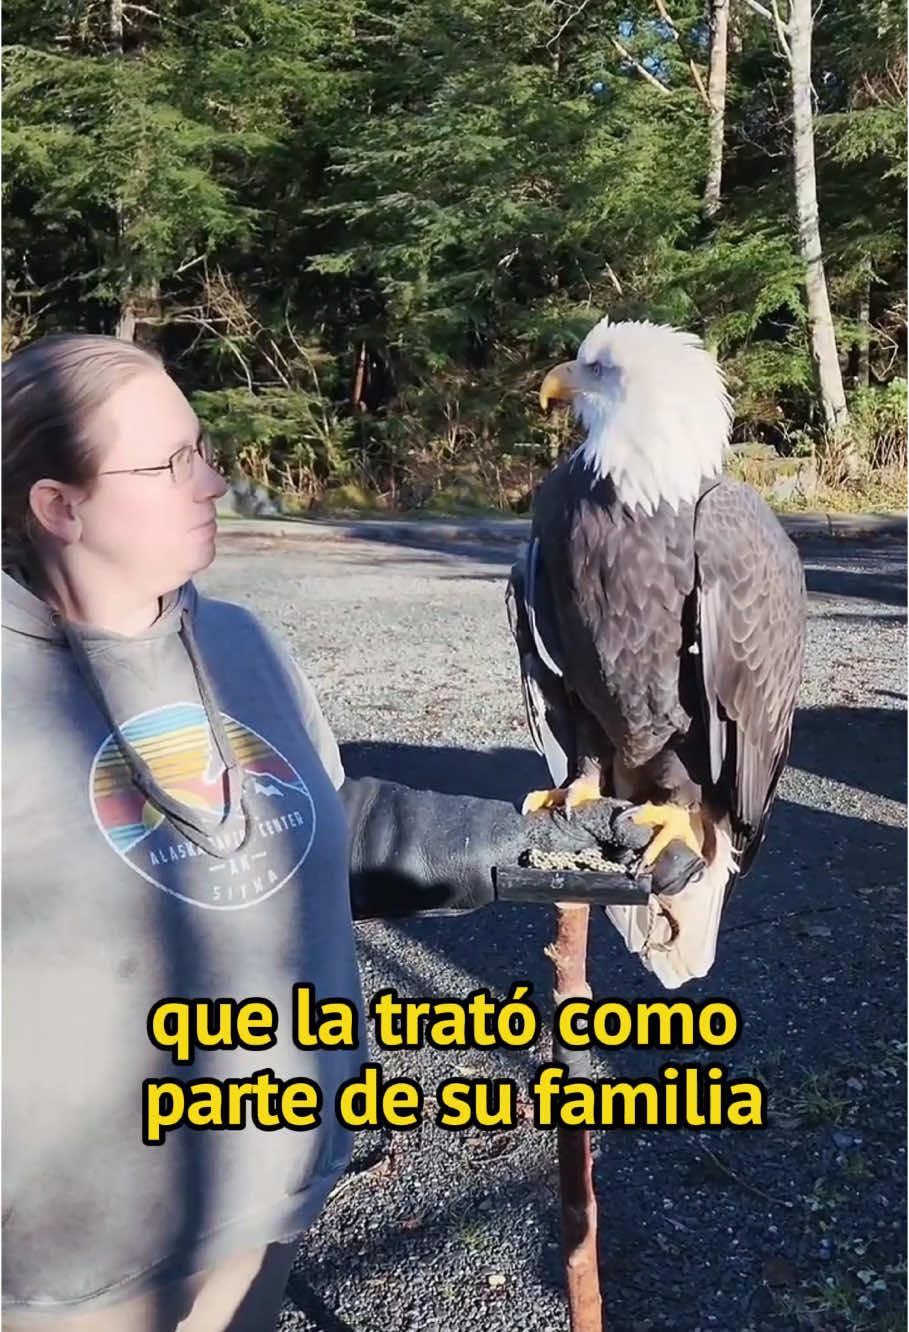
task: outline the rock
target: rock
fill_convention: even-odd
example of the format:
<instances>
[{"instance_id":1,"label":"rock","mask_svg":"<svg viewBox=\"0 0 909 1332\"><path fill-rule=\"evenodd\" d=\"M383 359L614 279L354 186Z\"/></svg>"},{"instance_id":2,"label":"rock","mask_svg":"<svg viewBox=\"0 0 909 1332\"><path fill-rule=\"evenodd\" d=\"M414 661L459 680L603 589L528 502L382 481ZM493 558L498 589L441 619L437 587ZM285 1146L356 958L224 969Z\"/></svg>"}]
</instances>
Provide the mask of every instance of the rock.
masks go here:
<instances>
[{"instance_id":1,"label":"rock","mask_svg":"<svg viewBox=\"0 0 909 1332\"><path fill-rule=\"evenodd\" d=\"M769 481L768 496L771 501L781 502L802 498L808 499L816 495L818 483L816 467L812 459L780 459L778 463L771 465L771 477Z\"/></svg>"},{"instance_id":2,"label":"rock","mask_svg":"<svg viewBox=\"0 0 909 1332\"><path fill-rule=\"evenodd\" d=\"M728 468L729 474L759 488L770 503L791 501L798 498L812 499L816 493L818 486L817 470L813 459L809 457L781 457L769 446L757 444L746 444L735 448L731 453Z\"/></svg>"},{"instance_id":3,"label":"rock","mask_svg":"<svg viewBox=\"0 0 909 1332\"><path fill-rule=\"evenodd\" d=\"M281 512L280 499L273 498L265 487L256 483L241 473L230 479L226 493L216 503L216 512L220 516L265 517L278 516Z\"/></svg>"},{"instance_id":4,"label":"rock","mask_svg":"<svg viewBox=\"0 0 909 1332\"><path fill-rule=\"evenodd\" d=\"M784 1255L773 1255L765 1260L762 1266L762 1276L767 1285L773 1287L795 1287L798 1283L797 1271L790 1259Z\"/></svg>"},{"instance_id":5,"label":"rock","mask_svg":"<svg viewBox=\"0 0 909 1332\"><path fill-rule=\"evenodd\" d=\"M265 488L261 486L256 486L250 495L250 502L252 506L251 516L259 517L270 516L276 516L280 513L280 509Z\"/></svg>"},{"instance_id":6,"label":"rock","mask_svg":"<svg viewBox=\"0 0 909 1332\"><path fill-rule=\"evenodd\" d=\"M770 444L759 441L744 441L731 446L730 452L738 457L768 461L776 460L780 456L775 448Z\"/></svg>"}]
</instances>

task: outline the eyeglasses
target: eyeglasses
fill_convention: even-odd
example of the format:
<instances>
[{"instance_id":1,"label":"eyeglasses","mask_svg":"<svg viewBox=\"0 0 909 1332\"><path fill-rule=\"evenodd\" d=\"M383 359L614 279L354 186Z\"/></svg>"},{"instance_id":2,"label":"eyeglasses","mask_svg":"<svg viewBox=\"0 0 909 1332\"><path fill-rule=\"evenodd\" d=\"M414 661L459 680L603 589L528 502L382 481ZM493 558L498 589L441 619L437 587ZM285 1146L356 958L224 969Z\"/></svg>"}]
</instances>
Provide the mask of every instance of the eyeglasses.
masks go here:
<instances>
[{"instance_id":1,"label":"eyeglasses","mask_svg":"<svg viewBox=\"0 0 909 1332\"><path fill-rule=\"evenodd\" d=\"M194 445L185 445L172 454L166 463L158 466L126 469L116 469L98 472L97 475L113 475L126 474L149 475L170 470L173 484L182 485L188 482L192 475L195 458L197 454L208 466L212 466L214 456L211 442L207 435L201 434Z\"/></svg>"}]
</instances>

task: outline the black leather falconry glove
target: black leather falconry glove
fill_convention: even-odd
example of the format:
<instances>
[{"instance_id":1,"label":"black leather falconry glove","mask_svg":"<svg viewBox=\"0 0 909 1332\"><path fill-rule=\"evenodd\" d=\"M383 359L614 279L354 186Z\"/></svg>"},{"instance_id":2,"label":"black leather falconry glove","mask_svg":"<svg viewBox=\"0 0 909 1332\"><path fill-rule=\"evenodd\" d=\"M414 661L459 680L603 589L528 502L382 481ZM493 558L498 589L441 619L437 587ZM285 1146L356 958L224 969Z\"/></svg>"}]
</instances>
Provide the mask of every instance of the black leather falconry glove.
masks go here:
<instances>
[{"instance_id":1,"label":"black leather falconry glove","mask_svg":"<svg viewBox=\"0 0 909 1332\"><path fill-rule=\"evenodd\" d=\"M373 778L347 779L339 791L351 831L350 888L354 919L449 914L473 910L497 900L542 900L539 888L530 893L496 884L495 867L516 866L523 854L531 850L570 854L598 847L609 859L626 864L632 873L652 832L618 818L629 804L606 798L574 810L569 821L561 811L545 809L526 816L507 802L420 790ZM553 889L548 901L564 901L570 894ZM655 869L670 862L675 842L662 856ZM685 881L701 864L686 852L692 862Z\"/></svg>"}]
</instances>

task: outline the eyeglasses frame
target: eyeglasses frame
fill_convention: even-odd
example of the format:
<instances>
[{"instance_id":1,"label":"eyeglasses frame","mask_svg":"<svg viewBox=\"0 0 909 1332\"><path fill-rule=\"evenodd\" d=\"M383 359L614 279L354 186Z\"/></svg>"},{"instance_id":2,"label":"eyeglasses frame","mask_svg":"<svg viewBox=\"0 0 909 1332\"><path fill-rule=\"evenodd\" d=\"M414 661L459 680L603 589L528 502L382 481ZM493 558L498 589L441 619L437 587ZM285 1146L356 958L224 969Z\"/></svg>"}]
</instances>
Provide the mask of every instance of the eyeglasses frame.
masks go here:
<instances>
[{"instance_id":1,"label":"eyeglasses frame","mask_svg":"<svg viewBox=\"0 0 909 1332\"><path fill-rule=\"evenodd\" d=\"M191 454L197 454L208 466L212 466L212 451L210 441L204 431L200 433L194 445L183 445L170 456L166 463L155 466L125 469L111 469L98 472L96 476L134 474L141 475L154 474L165 471L170 471L173 484L179 485L174 468L174 460L187 450L191 450Z\"/></svg>"}]
</instances>

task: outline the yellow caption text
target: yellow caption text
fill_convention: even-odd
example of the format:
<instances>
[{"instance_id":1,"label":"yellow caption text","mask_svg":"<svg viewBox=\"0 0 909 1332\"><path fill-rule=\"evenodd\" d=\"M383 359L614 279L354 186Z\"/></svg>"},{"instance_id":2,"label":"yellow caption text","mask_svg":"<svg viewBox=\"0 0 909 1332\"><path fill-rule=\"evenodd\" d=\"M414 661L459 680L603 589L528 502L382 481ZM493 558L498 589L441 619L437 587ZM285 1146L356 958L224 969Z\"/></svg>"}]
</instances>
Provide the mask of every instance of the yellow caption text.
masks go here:
<instances>
[{"instance_id":1,"label":"yellow caption text","mask_svg":"<svg viewBox=\"0 0 909 1332\"><path fill-rule=\"evenodd\" d=\"M161 1145L170 1131L184 1125L192 1129L312 1130L322 1123L327 1097L336 1120L353 1130L383 1127L406 1132L430 1117L442 1128L505 1129L531 1123L537 1128L761 1128L766 1124L766 1091L758 1081L734 1079L714 1055L737 1042L742 1022L737 1006L723 999L635 1002L570 998L558 1005L553 1018L555 1046L565 1057L542 1065L521 1085L513 1078L453 1078L440 1082L429 1099L418 1082L405 1076L385 1080L379 1063L363 1061L356 1076L321 1086L307 1076L281 1080L269 1066L242 1078L147 1078L142 1085L142 1138L147 1145ZM428 1045L441 1050L526 1049L540 1036L541 1021L529 983L515 983L503 1000L480 988L464 998L410 999L386 988L373 996L368 1008L372 1039L381 1049L421 1049ZM147 1029L150 1041L179 1067L193 1065L198 1051L233 1050L265 1051L277 1045L279 1015L273 1002L255 996L246 1000L164 998L149 1011ZM293 987L290 1036L297 1050L354 1051L360 1048L358 1010L347 998L317 999L311 984ZM666 1062L651 1079L591 1078L571 1073L573 1051L627 1047L710 1051L710 1063Z\"/></svg>"}]
</instances>

